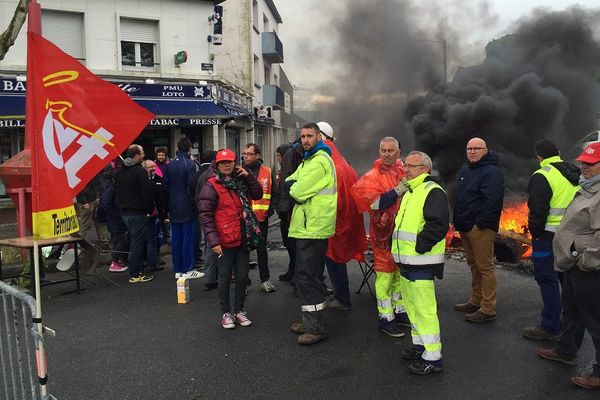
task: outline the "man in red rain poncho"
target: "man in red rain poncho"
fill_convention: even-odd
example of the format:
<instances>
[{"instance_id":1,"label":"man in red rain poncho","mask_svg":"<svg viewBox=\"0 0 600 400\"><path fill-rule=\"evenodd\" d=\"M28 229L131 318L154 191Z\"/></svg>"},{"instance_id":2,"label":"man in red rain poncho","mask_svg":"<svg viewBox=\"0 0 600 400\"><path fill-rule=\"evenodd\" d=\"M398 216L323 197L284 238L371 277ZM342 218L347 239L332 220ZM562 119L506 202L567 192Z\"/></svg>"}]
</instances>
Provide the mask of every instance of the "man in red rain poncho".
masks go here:
<instances>
[{"instance_id":1,"label":"man in red rain poncho","mask_svg":"<svg viewBox=\"0 0 600 400\"><path fill-rule=\"evenodd\" d=\"M326 257L326 266L333 286L334 298L326 302L326 308L340 310L351 310L351 305L349 284L346 263L353 259L364 261L364 253L367 248L367 244L363 218L351 196L350 189L357 180L357 174L340 153L333 142L333 128L326 122L318 122L324 143L330 147L332 152L331 157L334 163L336 172L338 197L335 235L329 239Z\"/></svg>"},{"instance_id":2,"label":"man in red rain poncho","mask_svg":"<svg viewBox=\"0 0 600 400\"><path fill-rule=\"evenodd\" d=\"M399 269L391 254L391 237L394 227L394 223L402 195L408 189L403 183L405 173L400 156L401 149L397 140L392 137L384 137L380 143L379 152L380 158L374 162L373 167L354 184L351 190L352 195L360 212L369 212L370 216L369 236L374 256L374 267L376 274L376 294L379 317L379 331L394 337L404 337L401 326L411 326L404 307L400 290L400 274Z\"/></svg>"}]
</instances>

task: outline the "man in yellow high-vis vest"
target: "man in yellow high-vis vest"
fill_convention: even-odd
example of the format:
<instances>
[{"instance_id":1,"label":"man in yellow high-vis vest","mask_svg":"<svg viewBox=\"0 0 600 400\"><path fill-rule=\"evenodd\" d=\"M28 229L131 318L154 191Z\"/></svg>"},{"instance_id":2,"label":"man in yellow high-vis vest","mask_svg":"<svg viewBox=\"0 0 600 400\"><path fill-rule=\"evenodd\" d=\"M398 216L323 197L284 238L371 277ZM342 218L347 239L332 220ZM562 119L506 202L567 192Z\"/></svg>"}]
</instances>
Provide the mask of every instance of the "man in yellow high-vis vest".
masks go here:
<instances>
[{"instance_id":1,"label":"man in yellow high-vis vest","mask_svg":"<svg viewBox=\"0 0 600 400\"><path fill-rule=\"evenodd\" d=\"M254 175L261 186L263 191L263 199L251 201L252 208L259 223L263 240L256 250L259 273L259 277L261 281L261 290L268 293L274 292L277 290L270 280L270 272L268 264L267 239L268 229L268 217L273 214L274 210L273 204L276 204L276 198L278 194L277 185L274 184L274 175L271 169L263 164L260 147L254 143L248 143L242 155L244 168Z\"/></svg>"},{"instance_id":2,"label":"man in yellow high-vis vest","mask_svg":"<svg viewBox=\"0 0 600 400\"><path fill-rule=\"evenodd\" d=\"M552 249L552 242L554 235L565 213L566 209L573 199L578 189L580 170L573 164L562 160L558 149L552 141L543 139L536 142L534 146L535 155L540 164L540 168L534 172L529 182L529 198L528 203L529 211L528 226L532 236L534 276L540 288L543 304L540 323L536 326L526 327L523 331L523 336L533 340L544 340L557 341L561 330L561 308L559 274L554 268L554 257Z\"/></svg>"},{"instance_id":3,"label":"man in yellow high-vis vest","mask_svg":"<svg viewBox=\"0 0 600 400\"><path fill-rule=\"evenodd\" d=\"M394 231L392 235L392 254L401 271L400 284L406 310L411 323L412 348L402 351L402 358L416 361L408 366L409 371L420 376L443 371L442 349L435 291L434 278L442 279L445 253L445 238L449 225L449 208L446 193L431 175L432 161L428 155L419 151L413 151L407 157L405 162L406 176L408 180L405 184L407 190L404 194L395 221Z\"/></svg>"}]
</instances>

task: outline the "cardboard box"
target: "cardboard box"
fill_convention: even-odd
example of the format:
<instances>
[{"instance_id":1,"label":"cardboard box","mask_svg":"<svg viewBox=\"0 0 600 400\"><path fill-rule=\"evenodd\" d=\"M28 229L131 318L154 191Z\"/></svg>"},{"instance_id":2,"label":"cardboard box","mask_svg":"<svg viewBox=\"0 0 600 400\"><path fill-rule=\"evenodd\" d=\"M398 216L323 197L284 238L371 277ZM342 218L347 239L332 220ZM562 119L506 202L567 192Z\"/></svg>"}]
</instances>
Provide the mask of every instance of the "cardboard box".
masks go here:
<instances>
[{"instance_id":1,"label":"cardboard box","mask_svg":"<svg viewBox=\"0 0 600 400\"><path fill-rule=\"evenodd\" d=\"M187 279L185 278L179 278L177 281L177 292L178 304L184 304L189 303L190 299L189 283Z\"/></svg>"}]
</instances>

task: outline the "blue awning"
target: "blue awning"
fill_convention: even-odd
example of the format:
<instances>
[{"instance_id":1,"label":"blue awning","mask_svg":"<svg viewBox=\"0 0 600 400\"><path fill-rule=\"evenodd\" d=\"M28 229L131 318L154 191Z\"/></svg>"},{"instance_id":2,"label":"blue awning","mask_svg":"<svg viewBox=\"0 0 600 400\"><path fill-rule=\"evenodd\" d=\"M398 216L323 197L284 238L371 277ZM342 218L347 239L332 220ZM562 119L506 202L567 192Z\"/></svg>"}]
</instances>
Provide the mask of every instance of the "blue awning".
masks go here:
<instances>
[{"instance_id":1,"label":"blue awning","mask_svg":"<svg viewBox=\"0 0 600 400\"><path fill-rule=\"evenodd\" d=\"M25 95L6 95L2 94L0 97L0 118L7 119L24 119L25 113Z\"/></svg>"},{"instance_id":2,"label":"blue awning","mask_svg":"<svg viewBox=\"0 0 600 400\"><path fill-rule=\"evenodd\" d=\"M231 118L232 116L224 107L211 101L202 101L190 99L161 99L135 98L134 96L133 100L153 113L158 117L171 117L175 116L180 117L207 118Z\"/></svg>"}]
</instances>

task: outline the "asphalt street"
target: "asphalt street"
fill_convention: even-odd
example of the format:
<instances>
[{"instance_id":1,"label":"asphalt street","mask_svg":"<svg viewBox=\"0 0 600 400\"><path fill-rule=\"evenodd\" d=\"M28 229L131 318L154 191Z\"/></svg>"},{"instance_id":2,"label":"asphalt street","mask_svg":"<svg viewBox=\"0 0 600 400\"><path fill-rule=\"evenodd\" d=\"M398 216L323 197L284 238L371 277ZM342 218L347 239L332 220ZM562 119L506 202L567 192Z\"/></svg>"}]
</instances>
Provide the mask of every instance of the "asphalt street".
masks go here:
<instances>
[{"instance_id":1,"label":"asphalt street","mask_svg":"<svg viewBox=\"0 0 600 400\"><path fill-rule=\"evenodd\" d=\"M444 279L436 283L445 365L444 373L426 376L414 376L407 369L408 362L401 359L400 351L411 346L410 338L394 339L378 332L375 300L366 288L359 294L353 294L353 311L327 311L330 339L309 347L299 346L288 325L300 318L299 303L289 284L277 281L276 277L287 268L287 252L273 249L270 253L270 268L278 292L267 294L258 290L258 270L251 270L252 285L245 306L253 323L252 327L224 330L220 325L220 314L216 291L204 291L203 279L191 280L191 303L177 304L175 279L169 268L156 274L151 283L128 285L126 274L111 274L121 287L87 283L81 294L60 294L72 288L67 284L43 288L44 324L56 330L58 336L47 339L50 392L59 399L290 399L493 399L598 399L598 394L577 387L569 381L579 368L590 367L593 357L593 347L587 334L580 354L578 368L539 359L534 350L540 344L520 337L522 327L537 322L541 301L537 286L532 276L498 267L498 318L494 323L478 324L465 322L462 314L453 310L453 304L469 299L470 274L464 261L447 260ZM352 289L356 292L362 277L355 261L348 265Z\"/></svg>"}]
</instances>

